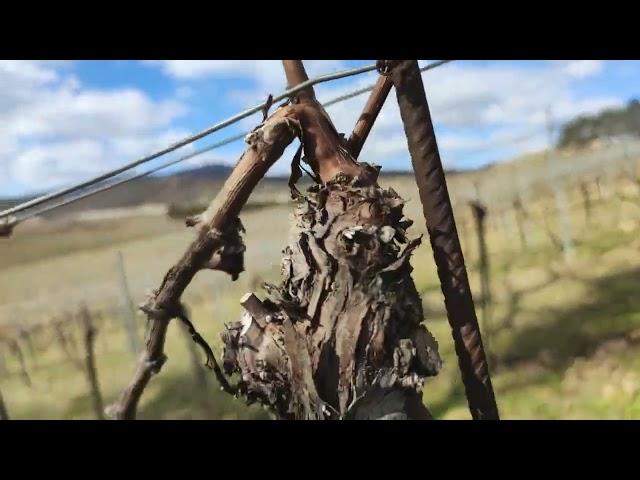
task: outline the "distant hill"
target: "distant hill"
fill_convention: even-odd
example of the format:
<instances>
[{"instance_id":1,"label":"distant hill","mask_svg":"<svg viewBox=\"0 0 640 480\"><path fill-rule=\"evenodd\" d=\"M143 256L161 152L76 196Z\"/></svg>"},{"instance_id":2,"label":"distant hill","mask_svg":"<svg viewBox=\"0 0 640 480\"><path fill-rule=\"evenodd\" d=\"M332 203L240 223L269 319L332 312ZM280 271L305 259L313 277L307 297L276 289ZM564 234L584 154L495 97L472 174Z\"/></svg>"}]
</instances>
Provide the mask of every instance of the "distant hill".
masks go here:
<instances>
[{"instance_id":1,"label":"distant hill","mask_svg":"<svg viewBox=\"0 0 640 480\"><path fill-rule=\"evenodd\" d=\"M232 167L221 165L205 165L165 175L150 176L133 181L68 205L42 216L49 217L53 215L75 213L88 210L134 207L147 204L184 205L207 205L232 171ZM259 183L253 198L259 202L264 202L267 197L270 199L275 196L288 198L288 177L268 177ZM0 209L5 209L41 195L39 194L13 198L0 199ZM413 176L413 171L382 170L382 176ZM300 180L300 188L305 187L308 179L304 178ZM449 174L459 173L453 171Z\"/></svg>"},{"instance_id":2,"label":"distant hill","mask_svg":"<svg viewBox=\"0 0 640 480\"><path fill-rule=\"evenodd\" d=\"M206 165L184 170L171 174L170 176L181 178L226 178L233 168L225 165L213 164L211 165Z\"/></svg>"},{"instance_id":3,"label":"distant hill","mask_svg":"<svg viewBox=\"0 0 640 480\"><path fill-rule=\"evenodd\" d=\"M231 172L231 167L219 165L208 165L165 175L151 176L139 179L100 193L63 207L59 210L65 213L73 213L90 209L118 208L139 206L144 204L157 203L187 202L198 201L201 197L210 198L213 192L217 191L226 177ZM40 194L16 198L4 199L0 200L0 208L6 208L38 196Z\"/></svg>"}]
</instances>

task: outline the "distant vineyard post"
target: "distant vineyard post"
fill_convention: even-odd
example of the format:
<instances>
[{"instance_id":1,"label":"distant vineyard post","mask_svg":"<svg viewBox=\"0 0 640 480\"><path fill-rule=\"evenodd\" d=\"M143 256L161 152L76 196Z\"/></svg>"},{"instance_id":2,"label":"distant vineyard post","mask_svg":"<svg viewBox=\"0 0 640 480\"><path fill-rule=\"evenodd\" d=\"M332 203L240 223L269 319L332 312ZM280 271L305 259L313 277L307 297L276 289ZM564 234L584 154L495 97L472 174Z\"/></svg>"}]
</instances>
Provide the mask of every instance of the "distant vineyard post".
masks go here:
<instances>
[{"instance_id":1,"label":"distant vineyard post","mask_svg":"<svg viewBox=\"0 0 640 480\"><path fill-rule=\"evenodd\" d=\"M0 343L0 378L2 378L7 372L7 367L6 363L5 352L4 343Z\"/></svg>"},{"instance_id":2,"label":"distant vineyard post","mask_svg":"<svg viewBox=\"0 0 640 480\"><path fill-rule=\"evenodd\" d=\"M491 355L489 344L490 338L492 331L491 324L491 308L492 298L490 284L490 273L489 258L487 250L486 233L486 217L488 213L487 207L479 201L475 200L470 202L470 206L472 211L475 223L479 256L478 268L480 276L480 302L482 315L481 322L485 340L485 348L489 356Z\"/></svg>"},{"instance_id":3,"label":"distant vineyard post","mask_svg":"<svg viewBox=\"0 0 640 480\"><path fill-rule=\"evenodd\" d=\"M8 420L10 419L7 408L4 401L1 390L0 392L0 420Z\"/></svg>"},{"instance_id":4,"label":"distant vineyard post","mask_svg":"<svg viewBox=\"0 0 640 480\"><path fill-rule=\"evenodd\" d=\"M552 186L556 205L556 210L558 222L561 233L562 242L561 246L565 261L571 261L574 254L574 244L571 223L568 208L568 203L566 195L566 185L558 179L557 165L555 163L557 160L553 142L553 116L550 107L546 110L547 118L548 142L547 161L547 165L549 172L550 182Z\"/></svg>"},{"instance_id":5,"label":"distant vineyard post","mask_svg":"<svg viewBox=\"0 0 640 480\"><path fill-rule=\"evenodd\" d=\"M122 301L122 313L121 315L123 327L128 340L128 347L132 355L137 355L140 350L140 345L138 335L138 330L136 322L136 314L131 296L126 274L124 259L121 250L116 253L116 266Z\"/></svg>"},{"instance_id":6,"label":"distant vineyard post","mask_svg":"<svg viewBox=\"0 0 640 480\"><path fill-rule=\"evenodd\" d=\"M90 390L94 411L97 419L104 420L104 412L102 396L100 389L98 378L97 368L95 360L95 338L98 333L97 328L94 323L91 315L86 306L82 305L79 312L81 324L83 328L84 345L85 353L85 372Z\"/></svg>"}]
</instances>

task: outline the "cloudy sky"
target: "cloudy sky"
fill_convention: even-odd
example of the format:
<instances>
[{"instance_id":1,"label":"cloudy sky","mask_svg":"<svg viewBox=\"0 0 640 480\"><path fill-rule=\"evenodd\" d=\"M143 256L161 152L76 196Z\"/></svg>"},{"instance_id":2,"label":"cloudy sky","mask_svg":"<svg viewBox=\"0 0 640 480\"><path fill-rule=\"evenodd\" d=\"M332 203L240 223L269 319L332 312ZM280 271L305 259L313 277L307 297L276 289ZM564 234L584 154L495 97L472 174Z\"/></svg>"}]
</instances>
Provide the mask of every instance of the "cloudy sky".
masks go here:
<instances>
[{"instance_id":1,"label":"cloudy sky","mask_svg":"<svg viewBox=\"0 0 640 480\"><path fill-rule=\"evenodd\" d=\"M286 87L280 61L220 61L169 60L165 61L0 61L0 196L16 195L63 186L131 161L265 100L269 93L279 93ZM457 61L423 74L443 161L450 168L470 168L546 146L545 109L550 106L558 123L578 115L625 103L639 94L640 61L566 61ZM388 169L407 169L409 161L397 105L393 93L388 100L360 157ZM323 102L376 81L376 72L316 86L317 97ZM368 95L364 95L327 108L339 131L349 133ZM188 161L191 166L214 162L233 165L243 150L242 140ZM178 156L254 127L261 120L258 114L178 151ZM310 76L373 63L372 59L359 61L306 60L305 65ZM271 172L278 174L286 173L294 150L292 146ZM144 168L166 161L165 156Z\"/></svg>"}]
</instances>

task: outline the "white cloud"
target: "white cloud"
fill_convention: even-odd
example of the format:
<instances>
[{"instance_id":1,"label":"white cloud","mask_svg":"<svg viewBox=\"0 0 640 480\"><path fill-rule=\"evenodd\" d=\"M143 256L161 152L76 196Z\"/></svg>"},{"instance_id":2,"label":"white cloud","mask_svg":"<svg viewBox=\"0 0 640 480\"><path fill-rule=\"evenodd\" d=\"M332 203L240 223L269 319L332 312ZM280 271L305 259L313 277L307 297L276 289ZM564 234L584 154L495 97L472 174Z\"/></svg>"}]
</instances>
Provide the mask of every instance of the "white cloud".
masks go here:
<instances>
[{"instance_id":1,"label":"white cloud","mask_svg":"<svg viewBox=\"0 0 640 480\"><path fill-rule=\"evenodd\" d=\"M189 81L208 79L243 79L248 80L253 84L249 89L239 88L233 89L227 92L227 97L239 105L249 106L265 100L269 94L279 94L286 88L286 82L281 60L152 60L143 62L147 65L158 68L166 75L176 80ZM341 69L346 68L346 62L339 60L304 60L306 72L311 77Z\"/></svg>"},{"instance_id":2,"label":"white cloud","mask_svg":"<svg viewBox=\"0 0 640 480\"><path fill-rule=\"evenodd\" d=\"M25 102L8 114L0 115L0 120L4 122L9 134L20 136L56 137L61 136L73 137L84 136L115 136L147 131L168 125L173 120L185 112L185 108L175 101L154 102L142 92L134 89L124 89L109 91L100 91L82 90L78 87L63 85L58 89L34 94L31 102Z\"/></svg>"},{"instance_id":3,"label":"white cloud","mask_svg":"<svg viewBox=\"0 0 640 480\"><path fill-rule=\"evenodd\" d=\"M599 74L604 69L604 62L600 60L574 60L568 62L564 70L571 76L577 78L585 78Z\"/></svg>"},{"instance_id":4,"label":"white cloud","mask_svg":"<svg viewBox=\"0 0 640 480\"><path fill-rule=\"evenodd\" d=\"M527 152L545 147L547 142L544 130L546 120L545 109L551 107L556 123L563 122L581 114L593 113L606 108L623 104L623 99L610 93L583 98L577 97L573 88L576 82L602 71L606 67L603 62L580 61L572 62L542 62L522 64L491 62L484 64L472 64L462 61L445 65L422 74L443 160L450 167L463 151L469 154L475 149L488 151L493 146L500 148L511 144L517 152ZM396 166L408 160L407 148L395 95L392 91L380 114L361 157L378 164ZM347 101L327 108L339 130L349 133L365 103L368 93ZM328 86L319 97L324 101L371 82L356 79L334 91ZM531 131L538 133L525 140L509 141Z\"/></svg>"},{"instance_id":5,"label":"white cloud","mask_svg":"<svg viewBox=\"0 0 640 480\"><path fill-rule=\"evenodd\" d=\"M163 131L142 135L124 135L116 137L108 141L108 146L113 152L118 154L122 157L121 162L150 154L151 153L174 143L192 134L193 133L185 129L177 128L169 128ZM162 157L162 161L168 161L170 155L184 156L195 149L194 144L192 143L181 148L175 152Z\"/></svg>"},{"instance_id":6,"label":"white cloud","mask_svg":"<svg viewBox=\"0 0 640 480\"><path fill-rule=\"evenodd\" d=\"M179 80L190 80L201 79L213 76L218 77L229 77L251 75L255 75L258 67L258 62L250 60L150 60L145 62L146 64L158 67L167 75Z\"/></svg>"},{"instance_id":7,"label":"white cloud","mask_svg":"<svg viewBox=\"0 0 640 480\"><path fill-rule=\"evenodd\" d=\"M13 60L0 60L0 74L2 77L6 77L18 80L23 82L36 83L47 83L55 80L59 77L56 72L44 67L41 63L33 61Z\"/></svg>"},{"instance_id":8,"label":"white cloud","mask_svg":"<svg viewBox=\"0 0 640 480\"><path fill-rule=\"evenodd\" d=\"M545 147L547 142L544 130L546 121L545 110L550 105L557 122L562 122L581 114L590 113L621 104L623 100L613 95L603 95L576 99L573 88L574 83L599 73L605 68L605 63L599 61L529 62L521 64L494 62L474 65L461 60L424 73L423 77L444 163L451 167L457 158L466 157L475 150L487 150L512 146L516 151L527 152ZM361 159L392 168L406 164L408 153L397 102L393 90L379 116L361 155ZM280 62L260 62L255 71L247 75L255 82L252 88L231 92L232 99L240 106L245 107L263 100L269 92L279 91L284 81ZM368 97L367 93L327 108L338 130L349 134ZM323 102L374 83L377 75L373 73L315 86L317 97ZM329 71L333 68L346 68L341 62L304 62L311 76ZM289 165L283 160L274 166L274 171L286 173ZM236 72L249 71L250 67L244 64L226 67ZM242 127L249 129L255 125L257 116L242 121ZM539 132L524 139L517 139L530 131Z\"/></svg>"},{"instance_id":9,"label":"white cloud","mask_svg":"<svg viewBox=\"0 0 640 480\"><path fill-rule=\"evenodd\" d=\"M2 179L0 190L8 189L10 183L19 184L23 189L38 190L72 182L88 175L106 170L122 164L178 139L184 131L173 128L174 121L186 113L186 107L177 100L169 99L158 101L152 99L144 92L135 88L88 89L68 70L69 62L1 61L0 66L0 160Z\"/></svg>"},{"instance_id":10,"label":"white cloud","mask_svg":"<svg viewBox=\"0 0 640 480\"><path fill-rule=\"evenodd\" d=\"M201 60L163 60L144 62L147 67L157 69L175 82L173 97L157 100L136 88L89 89L74 76L69 62L33 61L0 61L0 193L6 180L17 182L35 190L76 180L92 173L112 168L173 142L189 133L178 121L188 112L182 101L196 99L203 84L228 86L231 82L216 84L218 80L239 80L225 95L226 107L236 111L263 101L269 93L278 93L285 89L285 78L280 60L251 61ZM424 73L423 77L444 163L449 166L488 146L504 149L512 138L538 128L542 132L516 143L515 151L526 151L546 146L545 109L549 104L558 122L623 103L623 99L608 93L586 97L576 96L574 85L602 73L608 64L602 61L580 60L514 63L494 61L481 64L458 61ZM379 164L388 169L408 165L408 154L395 94L393 89L360 156L363 160ZM327 108L338 130L349 134L366 101L368 93ZM324 101L376 82L377 73L372 73L315 86L317 97ZM242 142L191 160L194 165L216 159L234 164L243 148ZM305 60L305 66L310 77L348 67L345 61ZM294 149L290 148L271 171L287 174ZM241 122L240 128L252 129L260 118L256 115ZM190 151L181 149L177 156Z\"/></svg>"},{"instance_id":11,"label":"white cloud","mask_svg":"<svg viewBox=\"0 0 640 480\"><path fill-rule=\"evenodd\" d=\"M269 82L275 80L284 83L284 75L281 60L150 60L143 62L148 65L158 67L167 75L178 80L198 80L208 78L222 78L251 77L256 80ZM341 66L345 62L336 60L305 60L305 67L309 75L313 76L325 71L319 69L319 67L331 70Z\"/></svg>"},{"instance_id":12,"label":"white cloud","mask_svg":"<svg viewBox=\"0 0 640 480\"><path fill-rule=\"evenodd\" d=\"M87 175L97 171L104 159L105 147L98 141L78 139L74 140L44 144L27 149L17 156L12 163L11 174L12 178L24 184L36 185L42 189L58 185L65 182L70 177L74 177L78 175Z\"/></svg>"},{"instance_id":13,"label":"white cloud","mask_svg":"<svg viewBox=\"0 0 640 480\"><path fill-rule=\"evenodd\" d=\"M135 135L114 137L103 141L87 139L72 139L64 141L45 142L24 150L12 159L8 173L13 180L28 185L37 185L37 189L46 189L66 184L72 180L96 175L106 170L126 163L155 151L189 135L191 132L181 129L170 129L159 133L146 134L141 136ZM186 155L194 150L193 143L167 155L151 165L156 165ZM143 171L150 167L142 166Z\"/></svg>"}]
</instances>

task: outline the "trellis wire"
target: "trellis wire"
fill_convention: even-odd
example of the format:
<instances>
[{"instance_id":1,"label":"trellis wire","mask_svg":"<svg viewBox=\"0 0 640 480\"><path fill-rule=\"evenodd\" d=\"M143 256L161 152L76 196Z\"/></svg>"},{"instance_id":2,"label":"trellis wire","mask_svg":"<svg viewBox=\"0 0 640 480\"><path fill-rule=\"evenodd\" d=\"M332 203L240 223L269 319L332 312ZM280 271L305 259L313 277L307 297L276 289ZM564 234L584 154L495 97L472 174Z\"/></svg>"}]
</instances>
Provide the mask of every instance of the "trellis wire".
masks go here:
<instances>
[{"instance_id":1,"label":"trellis wire","mask_svg":"<svg viewBox=\"0 0 640 480\"><path fill-rule=\"evenodd\" d=\"M105 180L185 146L221 129L231 125L243 119L261 111L268 106L270 102L265 102L245 110L198 133L183 139L165 148L123 166L80 183L33 199L0 212L0 217L6 217L26 209L63 196ZM273 98L271 102L278 102L316 84L347 77L371 71L376 69L376 64L366 66L324 75L310 79L292 88Z\"/></svg>"},{"instance_id":2,"label":"trellis wire","mask_svg":"<svg viewBox=\"0 0 640 480\"><path fill-rule=\"evenodd\" d=\"M179 142L161 151L146 157L77 185L34 199L0 212L0 217L4 217L12 226L25 220L48 212L121 185L147 176L169 167L244 138L250 131L235 135L214 144L195 151L182 157L166 162L147 171L112 182L63 201L18 217L8 217L10 215L77 191L118 175L145 162L149 161L183 146L260 111L268 104L265 103L247 110L213 126L202 132ZM277 97L273 98L272 102L276 102L288 97L307 87L323 82L367 72L375 69L375 65L372 65L316 77L286 91ZM335 98L322 105L326 107L355 97L373 90L373 85ZM431 63L419 69L423 72L436 68L454 60L442 60Z\"/></svg>"}]
</instances>

